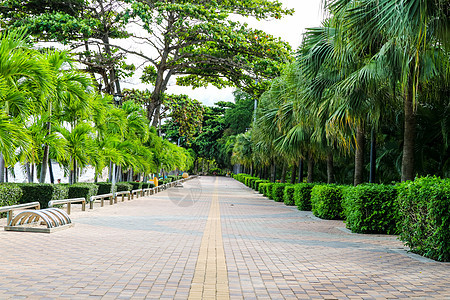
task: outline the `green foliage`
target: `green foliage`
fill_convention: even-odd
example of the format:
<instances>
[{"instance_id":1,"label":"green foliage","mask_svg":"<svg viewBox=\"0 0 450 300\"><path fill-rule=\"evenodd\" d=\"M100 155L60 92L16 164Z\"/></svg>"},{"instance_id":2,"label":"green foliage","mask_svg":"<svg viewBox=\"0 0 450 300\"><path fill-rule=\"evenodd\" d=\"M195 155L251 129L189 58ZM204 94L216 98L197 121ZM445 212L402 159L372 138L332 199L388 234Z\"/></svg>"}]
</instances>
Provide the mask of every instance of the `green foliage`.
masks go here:
<instances>
[{"instance_id":1,"label":"green foliage","mask_svg":"<svg viewBox=\"0 0 450 300\"><path fill-rule=\"evenodd\" d=\"M6 184L0 184L0 207L2 206L6 206L17 205L22 197L23 193L21 188L16 185Z\"/></svg>"},{"instance_id":2,"label":"green foliage","mask_svg":"<svg viewBox=\"0 0 450 300\"><path fill-rule=\"evenodd\" d=\"M132 184L131 184L128 182L117 182L116 184L117 192L126 191L130 191L134 189Z\"/></svg>"},{"instance_id":3,"label":"green foliage","mask_svg":"<svg viewBox=\"0 0 450 300\"><path fill-rule=\"evenodd\" d=\"M37 201L41 204L41 208L48 208L48 202L52 200L56 200L67 199L69 194L69 188L67 185L59 184L52 184L30 183L22 183L18 184L14 184L22 189L22 196L19 201L19 203L28 203Z\"/></svg>"},{"instance_id":4,"label":"green foliage","mask_svg":"<svg viewBox=\"0 0 450 300\"><path fill-rule=\"evenodd\" d=\"M99 188L98 189L97 195L110 194L111 192L112 187L112 183L108 182L99 182L95 184L98 185ZM117 185L115 185L115 189L114 192L118 191L117 190Z\"/></svg>"},{"instance_id":5,"label":"green foliage","mask_svg":"<svg viewBox=\"0 0 450 300\"><path fill-rule=\"evenodd\" d=\"M267 183L271 181L267 180L264 180L258 179L260 180L255 180L253 183L253 188L255 191L259 191L259 187L261 183Z\"/></svg>"},{"instance_id":6,"label":"green foliage","mask_svg":"<svg viewBox=\"0 0 450 300\"><path fill-rule=\"evenodd\" d=\"M295 185L286 185L284 189L283 196L283 200L285 205L292 206L296 205L295 204L294 197Z\"/></svg>"},{"instance_id":7,"label":"green foliage","mask_svg":"<svg viewBox=\"0 0 450 300\"><path fill-rule=\"evenodd\" d=\"M450 180L433 177L423 177L421 178L416 178L415 181L407 181L398 185L398 193L399 221L400 239L416 253L440 261L450 261Z\"/></svg>"},{"instance_id":8,"label":"green foliage","mask_svg":"<svg viewBox=\"0 0 450 300\"><path fill-rule=\"evenodd\" d=\"M395 186L378 184L366 184L353 187L348 187L345 191L343 201L344 214L346 219L346 226L354 232L361 233L370 233L397 234L398 208L395 200L397 195Z\"/></svg>"},{"instance_id":9,"label":"green foliage","mask_svg":"<svg viewBox=\"0 0 450 300\"><path fill-rule=\"evenodd\" d=\"M143 183L144 182L136 182L130 181L132 182L126 182L131 185L133 190L135 190L142 189ZM172 180L170 179L165 179L168 180Z\"/></svg>"},{"instance_id":10,"label":"green foliage","mask_svg":"<svg viewBox=\"0 0 450 300\"><path fill-rule=\"evenodd\" d=\"M272 185L271 189L271 193L270 198L277 202L283 202L284 192L284 188L289 184L283 183L276 183Z\"/></svg>"},{"instance_id":11,"label":"green foliage","mask_svg":"<svg viewBox=\"0 0 450 300\"><path fill-rule=\"evenodd\" d=\"M342 204L343 192L343 186L333 185L317 185L312 188L311 193L311 197L312 211L314 214L316 216L323 219L340 219L343 214Z\"/></svg>"},{"instance_id":12,"label":"green foliage","mask_svg":"<svg viewBox=\"0 0 450 300\"><path fill-rule=\"evenodd\" d=\"M311 211L312 208L311 203L311 191L315 184L307 183L299 183L294 186L294 202L298 209L304 211Z\"/></svg>"},{"instance_id":13,"label":"green foliage","mask_svg":"<svg viewBox=\"0 0 450 300\"><path fill-rule=\"evenodd\" d=\"M87 202L89 200L91 196L93 196L97 195L98 189L98 185L97 185L93 183L77 183L72 185L68 186L69 189L68 194L68 198L85 198Z\"/></svg>"},{"instance_id":14,"label":"green foliage","mask_svg":"<svg viewBox=\"0 0 450 300\"><path fill-rule=\"evenodd\" d=\"M143 183L143 188L154 188L155 186L155 184L153 183Z\"/></svg>"},{"instance_id":15,"label":"green foliage","mask_svg":"<svg viewBox=\"0 0 450 300\"><path fill-rule=\"evenodd\" d=\"M262 183L261 182L260 187L262 187L263 195L268 198L273 200L272 195L272 186L276 183L270 182L266 183Z\"/></svg>"}]
</instances>

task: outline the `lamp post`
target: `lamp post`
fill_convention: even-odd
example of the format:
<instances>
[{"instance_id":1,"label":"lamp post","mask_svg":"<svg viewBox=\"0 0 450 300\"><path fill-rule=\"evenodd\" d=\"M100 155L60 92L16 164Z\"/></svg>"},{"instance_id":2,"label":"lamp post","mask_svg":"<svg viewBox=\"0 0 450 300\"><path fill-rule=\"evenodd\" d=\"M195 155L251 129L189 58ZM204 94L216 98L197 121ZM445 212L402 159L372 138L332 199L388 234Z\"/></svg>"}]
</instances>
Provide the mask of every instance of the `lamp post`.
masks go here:
<instances>
[{"instance_id":1,"label":"lamp post","mask_svg":"<svg viewBox=\"0 0 450 300\"><path fill-rule=\"evenodd\" d=\"M117 106L121 105L122 99L123 97L124 96L118 93L117 93L113 95L113 98L114 102L116 105Z\"/></svg>"}]
</instances>

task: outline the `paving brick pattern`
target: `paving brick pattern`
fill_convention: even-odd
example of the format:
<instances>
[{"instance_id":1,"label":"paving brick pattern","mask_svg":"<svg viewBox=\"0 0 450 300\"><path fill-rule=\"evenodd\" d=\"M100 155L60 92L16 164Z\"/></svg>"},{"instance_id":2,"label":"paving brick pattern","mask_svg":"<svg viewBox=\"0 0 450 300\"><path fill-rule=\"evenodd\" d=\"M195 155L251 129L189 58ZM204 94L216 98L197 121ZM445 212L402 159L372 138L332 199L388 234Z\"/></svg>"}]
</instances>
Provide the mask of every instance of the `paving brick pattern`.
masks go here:
<instances>
[{"instance_id":1,"label":"paving brick pattern","mask_svg":"<svg viewBox=\"0 0 450 300\"><path fill-rule=\"evenodd\" d=\"M205 177L187 182L184 189L190 193L189 198L179 192L165 191L159 194L84 212L74 210L72 217L76 227L50 234L7 232L0 230L0 299L187 299L193 287L194 276L201 254L202 240L207 232L214 242L210 246L216 250L216 284L227 281L229 294L216 293L209 298L229 297L233 299L380 299L392 298L450 299L450 264L431 261L406 252L401 242L391 236L350 234L342 221L326 221L315 218L308 212L301 212L265 198L233 179ZM223 256L226 264L227 280L221 277L224 271ZM221 236L223 251L221 256L220 245L217 235ZM202 294L205 299L210 295Z\"/></svg>"}]
</instances>

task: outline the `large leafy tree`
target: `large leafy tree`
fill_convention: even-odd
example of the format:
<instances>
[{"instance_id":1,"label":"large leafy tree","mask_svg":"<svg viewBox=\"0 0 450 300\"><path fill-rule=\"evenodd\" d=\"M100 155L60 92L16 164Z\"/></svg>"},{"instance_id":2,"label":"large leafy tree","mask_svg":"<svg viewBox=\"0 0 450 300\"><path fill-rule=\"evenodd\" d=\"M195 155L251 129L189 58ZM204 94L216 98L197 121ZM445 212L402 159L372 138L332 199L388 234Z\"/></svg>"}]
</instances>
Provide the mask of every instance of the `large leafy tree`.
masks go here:
<instances>
[{"instance_id":1,"label":"large leafy tree","mask_svg":"<svg viewBox=\"0 0 450 300\"><path fill-rule=\"evenodd\" d=\"M281 2L264 0L256 1L163 1L125 0L131 6L123 14L124 19L138 21L147 32L139 38L153 50L137 54L148 63L144 76L145 81L154 85L154 89L151 96L151 101L148 105L148 116L152 121L153 127L157 124L163 99L162 95L173 75L184 75L177 78L178 84L197 87L212 84L219 87L230 86L235 86L254 91L263 86L255 81L256 78L263 79L273 78L279 74L279 65L289 60L289 46L278 39L259 30L252 29L238 21L232 21L231 15L250 16L262 19L279 18L293 12L283 8Z\"/></svg>"}]
</instances>

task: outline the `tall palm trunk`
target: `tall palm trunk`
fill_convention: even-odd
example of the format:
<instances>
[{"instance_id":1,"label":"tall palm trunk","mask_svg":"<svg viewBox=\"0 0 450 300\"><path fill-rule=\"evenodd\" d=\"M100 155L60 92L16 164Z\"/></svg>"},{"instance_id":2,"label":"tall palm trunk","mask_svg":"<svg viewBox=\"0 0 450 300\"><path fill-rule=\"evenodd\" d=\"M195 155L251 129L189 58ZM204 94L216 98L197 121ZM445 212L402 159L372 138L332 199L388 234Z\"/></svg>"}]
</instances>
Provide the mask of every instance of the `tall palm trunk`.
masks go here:
<instances>
[{"instance_id":1,"label":"tall palm trunk","mask_svg":"<svg viewBox=\"0 0 450 300\"><path fill-rule=\"evenodd\" d=\"M281 175L280 181L281 183L285 183L286 181L287 165L286 163L283 163Z\"/></svg>"},{"instance_id":2,"label":"tall palm trunk","mask_svg":"<svg viewBox=\"0 0 450 300\"><path fill-rule=\"evenodd\" d=\"M294 184L296 179L297 167L295 163L294 163L292 167L292 171L290 181L291 184Z\"/></svg>"},{"instance_id":3,"label":"tall palm trunk","mask_svg":"<svg viewBox=\"0 0 450 300\"><path fill-rule=\"evenodd\" d=\"M303 164L304 162L302 158L301 157L299 161L298 176L298 183L302 183L303 181Z\"/></svg>"},{"instance_id":4,"label":"tall palm trunk","mask_svg":"<svg viewBox=\"0 0 450 300\"><path fill-rule=\"evenodd\" d=\"M272 163L271 168L271 179L270 177L271 182L275 182L276 180L276 164L274 163Z\"/></svg>"},{"instance_id":5,"label":"tall palm trunk","mask_svg":"<svg viewBox=\"0 0 450 300\"><path fill-rule=\"evenodd\" d=\"M3 183L4 182L5 174L5 161L2 153L0 153L0 183Z\"/></svg>"},{"instance_id":6,"label":"tall palm trunk","mask_svg":"<svg viewBox=\"0 0 450 300\"><path fill-rule=\"evenodd\" d=\"M43 156L41 170L40 174L39 183L45 183L46 176L47 172L49 156L49 146L47 145L44 146L44 151Z\"/></svg>"},{"instance_id":7,"label":"tall palm trunk","mask_svg":"<svg viewBox=\"0 0 450 300\"><path fill-rule=\"evenodd\" d=\"M49 164L48 164L50 179L50 181L53 185L54 183L54 177L53 170L52 166L51 159L49 159Z\"/></svg>"},{"instance_id":8,"label":"tall palm trunk","mask_svg":"<svg viewBox=\"0 0 450 300\"><path fill-rule=\"evenodd\" d=\"M354 186L356 186L362 183L363 181L364 158L364 151L365 141L364 130L362 126L357 126L356 139L355 161L354 180Z\"/></svg>"},{"instance_id":9,"label":"tall palm trunk","mask_svg":"<svg viewBox=\"0 0 450 300\"><path fill-rule=\"evenodd\" d=\"M335 182L334 173L334 168L333 155L331 151L329 151L327 157L327 183L330 184Z\"/></svg>"},{"instance_id":10,"label":"tall palm trunk","mask_svg":"<svg viewBox=\"0 0 450 300\"><path fill-rule=\"evenodd\" d=\"M376 136L374 128L372 128L371 135L371 140L370 159L370 165L369 182L371 183L375 183L376 177Z\"/></svg>"},{"instance_id":11,"label":"tall palm trunk","mask_svg":"<svg viewBox=\"0 0 450 300\"><path fill-rule=\"evenodd\" d=\"M413 99L413 92L412 79L409 79L408 86L404 103L404 134L403 149L401 175L401 181L414 180L414 157L415 135L416 120L415 115Z\"/></svg>"},{"instance_id":12,"label":"tall palm trunk","mask_svg":"<svg viewBox=\"0 0 450 300\"><path fill-rule=\"evenodd\" d=\"M309 183L313 183L314 181L314 176L313 176L315 161L314 163L314 159L311 153L310 152L308 160L308 164L307 169L308 167L307 182Z\"/></svg>"},{"instance_id":13,"label":"tall palm trunk","mask_svg":"<svg viewBox=\"0 0 450 300\"><path fill-rule=\"evenodd\" d=\"M26 164L25 162L25 167L27 175L27 179L28 183L31 183L32 181L32 176L30 166L31 165L27 162Z\"/></svg>"}]
</instances>

